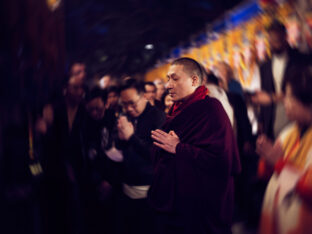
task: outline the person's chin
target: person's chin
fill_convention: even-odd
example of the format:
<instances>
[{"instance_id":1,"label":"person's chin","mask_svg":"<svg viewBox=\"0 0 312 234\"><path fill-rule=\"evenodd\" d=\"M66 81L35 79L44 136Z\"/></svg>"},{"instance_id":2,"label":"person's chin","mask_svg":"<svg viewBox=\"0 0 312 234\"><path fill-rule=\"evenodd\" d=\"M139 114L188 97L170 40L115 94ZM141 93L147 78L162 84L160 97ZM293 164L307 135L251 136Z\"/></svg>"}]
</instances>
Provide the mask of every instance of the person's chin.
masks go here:
<instances>
[{"instance_id":1,"label":"person's chin","mask_svg":"<svg viewBox=\"0 0 312 234\"><path fill-rule=\"evenodd\" d=\"M174 99L174 102L177 97L175 93L169 93L169 94L173 101Z\"/></svg>"}]
</instances>

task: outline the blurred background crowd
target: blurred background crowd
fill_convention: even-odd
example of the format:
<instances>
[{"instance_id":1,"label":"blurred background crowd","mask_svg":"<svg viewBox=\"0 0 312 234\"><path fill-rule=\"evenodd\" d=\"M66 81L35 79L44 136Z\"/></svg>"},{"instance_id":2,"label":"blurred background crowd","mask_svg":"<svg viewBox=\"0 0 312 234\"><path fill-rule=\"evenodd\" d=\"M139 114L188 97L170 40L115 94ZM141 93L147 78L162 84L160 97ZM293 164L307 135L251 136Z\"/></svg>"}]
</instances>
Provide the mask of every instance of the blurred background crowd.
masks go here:
<instances>
[{"instance_id":1,"label":"blurred background crowd","mask_svg":"<svg viewBox=\"0 0 312 234\"><path fill-rule=\"evenodd\" d=\"M270 207L268 194L264 195L268 185L273 194L277 166L282 172L286 161L292 158L300 172L298 193L302 198L293 197L288 203L304 207L302 211L281 208L279 212L290 214L287 218L301 220L304 228L294 233L312 233L305 225L312 221L312 188L311 154L312 78L311 62L312 36L312 2L308 0L292 1L281 0L241 1L149 1L76 1L66 0L24 1L13 0L0 3L1 9L0 93L0 233L153 233L153 215L146 202L146 194L153 176L152 161L141 156L148 157L152 142L148 131L161 127L173 103L166 87L168 67L173 60L180 57L191 57L200 63L204 79L203 83L209 90L209 95L220 101L229 118L236 137L242 168L241 174L235 178L235 208L232 233L257 233L260 229L262 233L289 233L285 230L271 231L262 227L270 226L262 215L274 213ZM297 138L306 139L304 148L297 153L298 149L294 146ZM284 129L293 122L302 129L298 132L290 127ZM286 157L285 161L277 163L281 154ZM281 153L281 145L287 150ZM290 179L286 176L282 184Z\"/></svg>"}]
</instances>

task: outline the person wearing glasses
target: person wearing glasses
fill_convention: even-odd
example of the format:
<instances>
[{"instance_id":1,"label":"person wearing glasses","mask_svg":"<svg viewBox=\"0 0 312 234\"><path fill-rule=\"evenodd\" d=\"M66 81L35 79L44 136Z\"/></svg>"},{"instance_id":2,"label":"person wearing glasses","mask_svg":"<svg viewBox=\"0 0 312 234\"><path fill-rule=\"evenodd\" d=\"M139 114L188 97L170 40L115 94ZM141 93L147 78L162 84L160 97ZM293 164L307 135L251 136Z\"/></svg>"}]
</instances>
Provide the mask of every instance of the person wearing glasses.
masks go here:
<instances>
[{"instance_id":1,"label":"person wearing glasses","mask_svg":"<svg viewBox=\"0 0 312 234\"><path fill-rule=\"evenodd\" d=\"M153 225L152 210L148 207L146 198L148 190L152 181L153 169L150 153L152 146L152 140L150 135L151 131L161 127L165 119L165 114L156 107L151 106L144 95L144 83L131 78L124 81L120 88L120 100L124 111L117 120L118 137L119 139L116 143L116 147L123 153L122 172L122 191L117 201L117 233L125 233L129 234L134 233L141 234L152 233Z\"/></svg>"}]
</instances>

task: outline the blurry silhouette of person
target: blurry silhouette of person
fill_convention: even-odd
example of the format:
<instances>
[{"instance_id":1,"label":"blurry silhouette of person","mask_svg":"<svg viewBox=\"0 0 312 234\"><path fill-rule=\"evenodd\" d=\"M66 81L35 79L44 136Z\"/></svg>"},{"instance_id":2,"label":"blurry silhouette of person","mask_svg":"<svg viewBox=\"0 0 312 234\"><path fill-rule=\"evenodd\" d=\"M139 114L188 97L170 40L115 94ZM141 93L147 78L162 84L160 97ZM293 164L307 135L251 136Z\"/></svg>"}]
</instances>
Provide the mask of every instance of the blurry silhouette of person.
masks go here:
<instances>
[{"instance_id":1,"label":"blurry silhouette of person","mask_svg":"<svg viewBox=\"0 0 312 234\"><path fill-rule=\"evenodd\" d=\"M312 211L312 185L311 181L312 175L312 107L312 66L305 66L299 65L291 68L285 76L285 93L284 102L286 113L291 123L283 129L276 141L273 143L271 139L264 135L259 136L257 143L257 151L271 168L275 169L267 187L264 199L262 213L260 229L260 234L291 233L311 233Z\"/></svg>"}]
</instances>

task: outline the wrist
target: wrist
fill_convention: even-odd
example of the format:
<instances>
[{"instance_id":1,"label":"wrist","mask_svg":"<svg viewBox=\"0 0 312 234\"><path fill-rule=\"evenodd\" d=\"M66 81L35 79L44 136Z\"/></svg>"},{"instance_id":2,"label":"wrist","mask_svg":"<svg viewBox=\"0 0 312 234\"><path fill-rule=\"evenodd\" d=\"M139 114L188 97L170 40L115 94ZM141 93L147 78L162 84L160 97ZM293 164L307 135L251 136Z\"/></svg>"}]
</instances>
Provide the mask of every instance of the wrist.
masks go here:
<instances>
[{"instance_id":1,"label":"wrist","mask_svg":"<svg viewBox=\"0 0 312 234\"><path fill-rule=\"evenodd\" d=\"M129 141L134 134L135 133L132 133L130 134L126 136L125 135L125 140L128 141Z\"/></svg>"}]
</instances>

